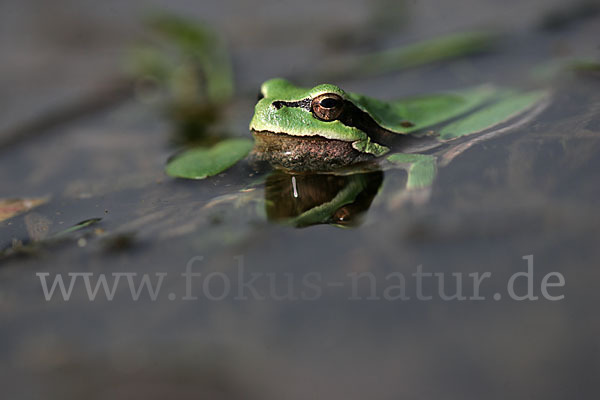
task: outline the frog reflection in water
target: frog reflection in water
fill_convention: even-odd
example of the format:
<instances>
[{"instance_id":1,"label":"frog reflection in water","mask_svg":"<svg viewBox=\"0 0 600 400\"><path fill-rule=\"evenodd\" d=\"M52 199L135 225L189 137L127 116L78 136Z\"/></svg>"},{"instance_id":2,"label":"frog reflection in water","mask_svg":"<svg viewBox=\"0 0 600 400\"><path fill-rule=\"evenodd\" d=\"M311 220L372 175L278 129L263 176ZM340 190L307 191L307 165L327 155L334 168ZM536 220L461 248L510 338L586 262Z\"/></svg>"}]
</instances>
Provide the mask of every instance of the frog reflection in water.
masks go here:
<instances>
[{"instance_id":1,"label":"frog reflection in water","mask_svg":"<svg viewBox=\"0 0 600 400\"><path fill-rule=\"evenodd\" d=\"M377 171L346 175L320 174L294 174L281 171L275 171L267 177L265 184L265 197L267 218L272 221L287 223L297 227L301 227L324 223L339 226L354 226L360 223L360 217L366 212L377 193L383 181L383 171Z\"/></svg>"},{"instance_id":2,"label":"frog reflection in water","mask_svg":"<svg viewBox=\"0 0 600 400\"><path fill-rule=\"evenodd\" d=\"M382 101L358 94L346 92L333 84L322 84L309 89L298 87L283 79L272 79L263 84L250 127L256 143L252 155L254 159L268 162L274 166L288 171L336 174L340 169L347 180L349 166L378 163L382 168L404 168L408 174L405 193L428 192L435 177L438 165L444 165L476 142L494 137L526 122L546 107L548 96L543 90L527 92L496 88L486 85L439 95L415 97L391 102ZM322 218L316 224L335 220L337 209L331 208L330 219ZM281 196L270 196L267 192L267 200L273 202L284 201ZM270 215L278 217L277 206L270 203ZM320 178L325 183L331 178ZM307 182L310 178L301 178ZM396 153L388 154L393 149Z\"/></svg>"}]
</instances>

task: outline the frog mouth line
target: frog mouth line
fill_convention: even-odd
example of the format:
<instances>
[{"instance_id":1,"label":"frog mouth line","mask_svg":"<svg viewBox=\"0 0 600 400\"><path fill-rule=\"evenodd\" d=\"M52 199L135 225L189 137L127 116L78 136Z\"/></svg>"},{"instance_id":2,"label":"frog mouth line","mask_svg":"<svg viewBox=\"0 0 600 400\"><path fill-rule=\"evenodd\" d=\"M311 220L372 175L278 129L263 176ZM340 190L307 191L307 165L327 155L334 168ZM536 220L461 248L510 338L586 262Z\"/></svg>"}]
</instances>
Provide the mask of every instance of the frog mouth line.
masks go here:
<instances>
[{"instance_id":1,"label":"frog mouth line","mask_svg":"<svg viewBox=\"0 0 600 400\"><path fill-rule=\"evenodd\" d=\"M347 143L351 143L355 141L355 140L348 141L340 139L330 139L323 136L317 134L313 135L302 135L304 136L296 135L292 135L282 132L276 132L264 130L260 131L252 129L251 132L256 135L266 136L281 137L289 139L302 140L328 141L337 141Z\"/></svg>"}]
</instances>

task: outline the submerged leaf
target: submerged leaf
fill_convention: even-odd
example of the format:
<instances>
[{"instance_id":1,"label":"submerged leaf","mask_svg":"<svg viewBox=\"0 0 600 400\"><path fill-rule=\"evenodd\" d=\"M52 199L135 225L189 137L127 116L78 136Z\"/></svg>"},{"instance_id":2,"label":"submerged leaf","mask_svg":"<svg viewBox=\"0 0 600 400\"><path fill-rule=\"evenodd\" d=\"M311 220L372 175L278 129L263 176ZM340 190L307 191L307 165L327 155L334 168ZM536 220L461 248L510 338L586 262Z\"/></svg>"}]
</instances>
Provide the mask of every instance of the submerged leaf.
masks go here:
<instances>
[{"instance_id":1,"label":"submerged leaf","mask_svg":"<svg viewBox=\"0 0 600 400\"><path fill-rule=\"evenodd\" d=\"M225 140L210 148L201 147L188 150L177 156L168 163L166 167L166 173L171 176L175 177L193 179L201 179L221 173L235 164L249 153L253 146L253 141L248 139L231 139Z\"/></svg>"},{"instance_id":2,"label":"submerged leaf","mask_svg":"<svg viewBox=\"0 0 600 400\"><path fill-rule=\"evenodd\" d=\"M99 222L103 219L101 218L92 218L80 222L75 225L61 231L52 236L52 238L60 238L69 234L90 226Z\"/></svg>"},{"instance_id":3,"label":"submerged leaf","mask_svg":"<svg viewBox=\"0 0 600 400\"><path fill-rule=\"evenodd\" d=\"M176 130L173 140L178 143L200 142L213 134L213 127L222 117L225 106L233 97L234 89L234 78L230 55L225 42L219 34L210 28L208 24L188 18L184 18L167 13L158 13L147 20L147 26L152 34L147 42L134 47L130 53L128 69L136 80L136 93L141 101L156 103L165 109L169 118L175 123Z\"/></svg>"},{"instance_id":4,"label":"submerged leaf","mask_svg":"<svg viewBox=\"0 0 600 400\"><path fill-rule=\"evenodd\" d=\"M34 212L31 213L27 214L24 218L25 225L30 239L34 241L39 241L45 239L48 235L50 228L52 224L52 220L41 214Z\"/></svg>"},{"instance_id":5,"label":"submerged leaf","mask_svg":"<svg viewBox=\"0 0 600 400\"><path fill-rule=\"evenodd\" d=\"M429 155L396 153L387 157L387 160L398 165L407 165L408 177L406 185L407 189L412 189L423 188L431 186L436 175L436 161L435 157Z\"/></svg>"},{"instance_id":6,"label":"submerged leaf","mask_svg":"<svg viewBox=\"0 0 600 400\"><path fill-rule=\"evenodd\" d=\"M93 218L82 221L75 225L54 234L48 236L48 226L39 228L38 226L30 226L31 222L26 222L31 241L14 240L12 246L6 249L0 251L0 260L9 257L17 255L34 255L42 249L58 244L69 238L70 234L86 228L99 222L102 218Z\"/></svg>"},{"instance_id":7,"label":"submerged leaf","mask_svg":"<svg viewBox=\"0 0 600 400\"><path fill-rule=\"evenodd\" d=\"M465 32L423 41L410 45L388 50L358 58L355 64L349 67L350 72L361 73L382 73L416 67L423 65L476 54L490 49L496 40L495 35L483 32Z\"/></svg>"},{"instance_id":8,"label":"submerged leaf","mask_svg":"<svg viewBox=\"0 0 600 400\"><path fill-rule=\"evenodd\" d=\"M195 75L193 80L204 85L204 92L209 102L219 103L229 100L233 93L233 71L228 51L225 44L218 34L203 23L193 20L166 13L161 13L148 20L148 25L171 45L178 50L179 63L175 63L176 67L167 73L171 75L171 85L184 84L189 81L188 77L178 77L177 73L183 65ZM172 60L173 55L164 51L163 55L166 60ZM196 97L195 101L201 100Z\"/></svg>"}]
</instances>

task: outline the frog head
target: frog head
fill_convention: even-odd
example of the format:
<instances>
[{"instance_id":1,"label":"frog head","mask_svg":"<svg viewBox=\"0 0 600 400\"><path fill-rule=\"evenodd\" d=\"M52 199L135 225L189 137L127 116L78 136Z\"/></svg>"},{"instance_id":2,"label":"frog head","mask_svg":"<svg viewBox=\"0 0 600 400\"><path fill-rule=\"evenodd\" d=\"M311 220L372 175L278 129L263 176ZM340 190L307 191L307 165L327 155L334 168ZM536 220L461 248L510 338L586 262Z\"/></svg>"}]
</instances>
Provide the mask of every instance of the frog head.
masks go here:
<instances>
[{"instance_id":1,"label":"frog head","mask_svg":"<svg viewBox=\"0 0 600 400\"><path fill-rule=\"evenodd\" d=\"M387 135L392 132L380 126L357 95L349 94L334 84L320 84L310 89L298 87L283 79L277 78L266 81L261 87L260 98L255 107L255 112L250 124L250 128L262 149L270 152L270 158L279 157L281 163L285 157L302 162L317 160L335 165L365 160L385 154L389 149L384 143Z\"/></svg>"}]
</instances>

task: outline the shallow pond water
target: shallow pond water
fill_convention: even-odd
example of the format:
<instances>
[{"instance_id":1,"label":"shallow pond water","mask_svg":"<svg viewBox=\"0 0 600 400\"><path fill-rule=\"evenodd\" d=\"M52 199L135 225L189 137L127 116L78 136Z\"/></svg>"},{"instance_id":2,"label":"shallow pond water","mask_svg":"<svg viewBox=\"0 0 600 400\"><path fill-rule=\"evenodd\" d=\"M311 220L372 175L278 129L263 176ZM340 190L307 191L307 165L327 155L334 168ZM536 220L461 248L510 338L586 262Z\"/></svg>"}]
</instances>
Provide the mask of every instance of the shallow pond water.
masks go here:
<instances>
[{"instance_id":1,"label":"shallow pond water","mask_svg":"<svg viewBox=\"0 0 600 400\"><path fill-rule=\"evenodd\" d=\"M0 260L0 354L3 391L11 398L156 398L160 396L224 398L434 398L596 398L600 358L598 302L600 216L598 209L600 166L600 80L598 75L565 73L540 83L528 71L566 48L575 56L597 56L598 19L559 33L515 32L499 50L482 56L396 74L335 82L348 89L383 98L438 91L489 82L526 88L539 85L552 90L552 103L536 119L502 136L475 144L439 170L430 192L406 196L406 174L403 170L365 171L347 176L286 174L242 163L215 177L200 181L175 180L164 175L164 164L176 149L169 144L170 124L159 113L132 98L49 129L33 137L0 149L0 198L49 196L49 202L0 224L0 249L10 248L15 239L29 240L32 221L43 219L52 234L91 217L102 221L25 255L14 255ZM273 43L271 64L257 72L262 64L240 50L236 55L249 67L240 73L242 93L228 114L233 133L245 137L254 99L249 93L274 69L311 83L310 63L322 57L306 50L298 67L285 67L291 55ZM341 190L357 187L360 200L338 212L345 227L302 222L282 223L336 196ZM41 280L78 273L71 300L45 300ZM112 301L101 292L89 302L83 277L91 276L92 287L101 273L110 280L122 275ZM146 273L152 284L162 282L155 299L144 290L136 301L127 283L130 278L138 285ZM515 273L531 273L514 280L514 294L507 289ZM451 299L459 281L464 298ZM406 33L417 36L427 30L421 26ZM311 45L298 40L299 48L311 49ZM386 41L393 43L399 35L390 34ZM531 300L518 300L531 290ZM554 284L543 291L543 282Z\"/></svg>"}]
</instances>

